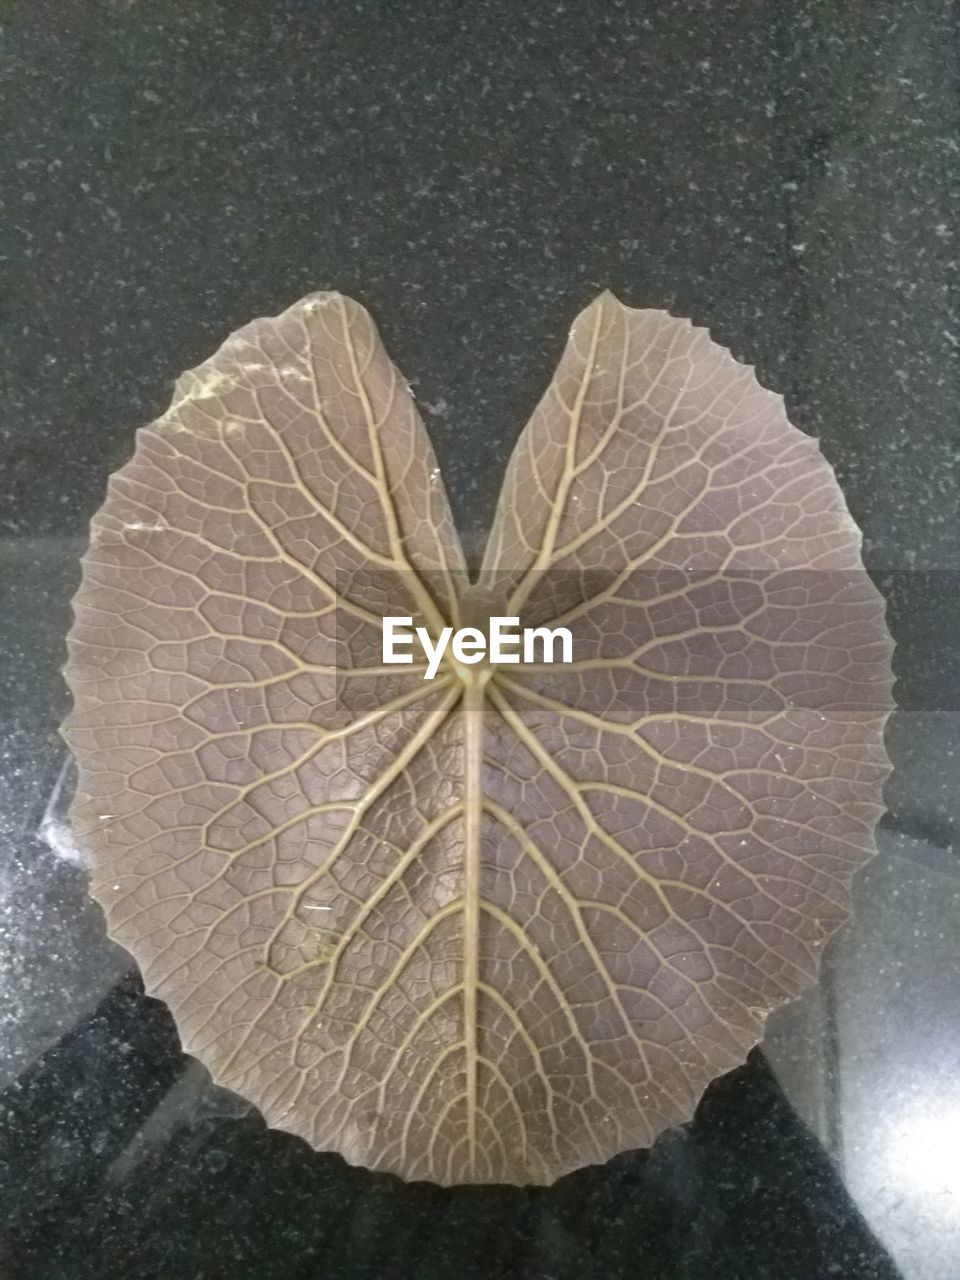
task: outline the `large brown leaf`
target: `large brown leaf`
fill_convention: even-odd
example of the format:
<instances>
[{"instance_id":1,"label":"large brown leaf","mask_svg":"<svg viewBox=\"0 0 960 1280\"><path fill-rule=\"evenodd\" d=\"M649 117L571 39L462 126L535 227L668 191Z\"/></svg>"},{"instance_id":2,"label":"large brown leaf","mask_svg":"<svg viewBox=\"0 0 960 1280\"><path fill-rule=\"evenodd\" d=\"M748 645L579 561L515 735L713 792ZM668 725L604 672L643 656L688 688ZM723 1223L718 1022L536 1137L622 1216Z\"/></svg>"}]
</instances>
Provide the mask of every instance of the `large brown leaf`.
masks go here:
<instances>
[{"instance_id":1,"label":"large brown leaf","mask_svg":"<svg viewBox=\"0 0 960 1280\"><path fill-rule=\"evenodd\" d=\"M881 600L859 565L859 535L816 443L789 425L780 400L690 323L600 297L576 321L558 371L513 453L479 581L470 585L435 458L410 396L361 306L324 293L237 332L209 362L180 381L171 410L144 431L93 523L66 671L76 704L65 732L81 767L73 818L111 934L137 958L148 990L172 1007L186 1048L278 1125L360 1164L439 1182L541 1182L640 1144L690 1116L708 1080L743 1060L770 1010L815 980L820 950L848 913L852 874L870 856L886 764L881 735L890 704L889 646ZM567 625L575 635L572 666L444 667L431 683L418 667L383 667L380 626L384 614L408 615L427 627L483 621L490 612Z\"/></svg>"}]
</instances>

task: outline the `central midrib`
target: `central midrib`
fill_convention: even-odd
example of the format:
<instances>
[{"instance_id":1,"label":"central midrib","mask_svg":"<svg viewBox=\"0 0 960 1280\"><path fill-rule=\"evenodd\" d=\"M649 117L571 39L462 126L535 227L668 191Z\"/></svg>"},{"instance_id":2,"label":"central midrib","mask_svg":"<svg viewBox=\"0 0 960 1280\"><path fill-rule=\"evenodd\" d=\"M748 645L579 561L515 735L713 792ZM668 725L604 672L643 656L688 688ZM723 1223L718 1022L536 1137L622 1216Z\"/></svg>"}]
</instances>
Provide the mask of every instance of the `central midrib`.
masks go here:
<instances>
[{"instance_id":1,"label":"central midrib","mask_svg":"<svg viewBox=\"0 0 960 1280\"><path fill-rule=\"evenodd\" d=\"M464 963L463 986L464 1039L466 1062L466 1093L469 1165L472 1172L476 1170L477 1140L476 1130L478 1045L477 1040L477 997L479 977L480 869L482 801L482 782L485 681L475 676L465 681L462 709L464 740L464 920L463 953Z\"/></svg>"}]
</instances>

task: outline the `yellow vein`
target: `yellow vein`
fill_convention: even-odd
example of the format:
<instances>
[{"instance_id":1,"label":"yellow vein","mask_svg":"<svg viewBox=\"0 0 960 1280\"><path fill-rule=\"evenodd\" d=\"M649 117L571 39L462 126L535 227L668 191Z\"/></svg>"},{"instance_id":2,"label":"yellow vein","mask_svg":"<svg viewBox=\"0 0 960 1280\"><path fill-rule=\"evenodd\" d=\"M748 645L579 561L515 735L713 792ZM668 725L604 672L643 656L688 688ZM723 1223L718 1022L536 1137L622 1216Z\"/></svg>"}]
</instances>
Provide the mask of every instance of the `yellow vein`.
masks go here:
<instances>
[{"instance_id":1,"label":"yellow vein","mask_svg":"<svg viewBox=\"0 0 960 1280\"><path fill-rule=\"evenodd\" d=\"M388 535L395 562L398 568L402 565L411 575L416 599L429 626L438 634L445 622L433 598L406 553L395 501L388 479L378 427L367 389L358 365L356 349L344 300L338 298L344 341L349 361L356 394L361 404L367 427L377 480L378 493L387 524Z\"/></svg>"},{"instance_id":2,"label":"yellow vein","mask_svg":"<svg viewBox=\"0 0 960 1280\"><path fill-rule=\"evenodd\" d=\"M520 606L529 595L533 585L550 563L565 508L568 493L575 476L576 454L582 417L587 394L594 375L603 311L602 305L598 305L589 347L568 426L564 467L551 506L540 549L532 565L528 568L512 593L506 612L511 615L517 613Z\"/></svg>"},{"instance_id":3,"label":"yellow vein","mask_svg":"<svg viewBox=\"0 0 960 1280\"><path fill-rule=\"evenodd\" d=\"M464 872L463 1003L468 1121L468 1148L471 1171L476 1169L476 1131L478 1033L477 1020L477 988L479 979L481 866L481 830L483 797L484 721L484 688L478 679L470 679L465 686L463 706L464 816Z\"/></svg>"}]
</instances>

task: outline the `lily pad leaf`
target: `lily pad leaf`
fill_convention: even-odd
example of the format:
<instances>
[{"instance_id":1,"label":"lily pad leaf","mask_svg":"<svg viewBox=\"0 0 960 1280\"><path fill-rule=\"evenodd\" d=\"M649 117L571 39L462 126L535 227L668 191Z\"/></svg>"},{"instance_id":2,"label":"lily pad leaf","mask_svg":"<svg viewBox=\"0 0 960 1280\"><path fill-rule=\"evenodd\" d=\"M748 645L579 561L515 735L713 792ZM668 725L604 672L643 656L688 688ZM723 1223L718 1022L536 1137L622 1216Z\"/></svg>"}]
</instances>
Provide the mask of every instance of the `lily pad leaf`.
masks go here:
<instances>
[{"instance_id":1,"label":"lily pad leaf","mask_svg":"<svg viewBox=\"0 0 960 1280\"><path fill-rule=\"evenodd\" d=\"M849 914L851 878L871 855L888 764L881 739L891 703L890 647L881 599L860 564L860 537L818 444L789 424L781 400L690 322L601 296L576 319L556 373L513 451L479 575L470 578L432 448L411 396L362 306L335 294L313 294L277 317L253 321L178 383L170 410L138 434L134 458L112 477L85 556L66 673L75 702L64 732L80 766L72 818L110 934L135 956L149 993L169 1003L186 1049L278 1126L357 1164L435 1182L541 1183L640 1145L690 1117L708 1081L744 1060L771 1010L815 982L822 947ZM406 616L429 633L515 615L524 626L569 628L572 662L463 663L447 656L431 681L422 662L384 663L383 619Z\"/></svg>"}]
</instances>

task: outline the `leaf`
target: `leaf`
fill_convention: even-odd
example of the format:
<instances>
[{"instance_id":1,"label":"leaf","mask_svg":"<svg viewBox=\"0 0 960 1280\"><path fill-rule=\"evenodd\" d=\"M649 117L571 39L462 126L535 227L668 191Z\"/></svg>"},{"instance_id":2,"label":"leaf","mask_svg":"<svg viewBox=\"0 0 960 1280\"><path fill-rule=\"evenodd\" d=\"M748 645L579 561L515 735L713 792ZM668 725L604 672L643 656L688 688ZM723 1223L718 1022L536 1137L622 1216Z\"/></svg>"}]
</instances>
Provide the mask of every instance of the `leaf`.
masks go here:
<instances>
[{"instance_id":1,"label":"leaf","mask_svg":"<svg viewBox=\"0 0 960 1280\"><path fill-rule=\"evenodd\" d=\"M362 307L335 294L318 294L235 333L212 359L179 381L171 410L139 434L135 457L113 477L84 561L67 673L76 704L64 731L81 767L73 818L111 934L137 958L148 991L170 1004L186 1048L279 1126L361 1165L439 1182L549 1182L571 1169L653 1141L662 1128L689 1119L707 1082L743 1060L771 1010L815 981L821 948L849 913L851 877L871 854L887 764L881 738L890 703L890 649L881 600L860 566L859 536L818 445L788 424L781 402L702 331L660 312L628 310L606 293L578 317L554 379L514 450L479 579L470 583L434 455L411 398ZM571 627L572 665L445 666L431 683L420 668L382 665L383 615L409 616L432 631L501 614Z\"/></svg>"}]
</instances>

